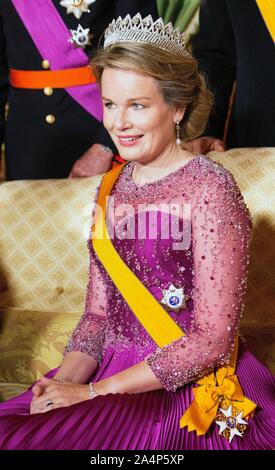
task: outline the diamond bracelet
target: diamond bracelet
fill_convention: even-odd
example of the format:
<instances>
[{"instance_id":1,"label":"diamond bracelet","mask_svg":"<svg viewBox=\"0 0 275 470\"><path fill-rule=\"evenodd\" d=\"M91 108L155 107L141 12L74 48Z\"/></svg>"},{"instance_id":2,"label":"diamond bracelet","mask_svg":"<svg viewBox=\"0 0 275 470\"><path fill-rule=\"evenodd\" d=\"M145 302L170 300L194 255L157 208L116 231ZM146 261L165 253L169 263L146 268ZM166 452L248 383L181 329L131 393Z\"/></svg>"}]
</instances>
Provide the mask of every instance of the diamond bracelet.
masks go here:
<instances>
[{"instance_id":1,"label":"diamond bracelet","mask_svg":"<svg viewBox=\"0 0 275 470\"><path fill-rule=\"evenodd\" d=\"M61 377L54 377L53 380L58 382L62 383L66 382L65 378Z\"/></svg>"},{"instance_id":2,"label":"diamond bracelet","mask_svg":"<svg viewBox=\"0 0 275 470\"><path fill-rule=\"evenodd\" d=\"M89 398L92 399L98 396L98 395L95 389L94 390L94 385L91 381L89 384L90 388L89 394Z\"/></svg>"}]
</instances>

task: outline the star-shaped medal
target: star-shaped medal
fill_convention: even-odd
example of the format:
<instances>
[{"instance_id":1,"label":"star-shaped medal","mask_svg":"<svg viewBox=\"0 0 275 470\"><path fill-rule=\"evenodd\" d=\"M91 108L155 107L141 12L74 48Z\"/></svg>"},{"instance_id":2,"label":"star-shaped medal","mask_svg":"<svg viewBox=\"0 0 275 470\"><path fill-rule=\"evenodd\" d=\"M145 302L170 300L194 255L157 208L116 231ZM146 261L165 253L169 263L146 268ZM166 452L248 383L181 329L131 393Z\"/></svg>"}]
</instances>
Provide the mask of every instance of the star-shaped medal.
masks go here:
<instances>
[{"instance_id":1,"label":"star-shaped medal","mask_svg":"<svg viewBox=\"0 0 275 470\"><path fill-rule=\"evenodd\" d=\"M161 302L165 307L166 309L170 310L174 310L176 311L182 309L186 309L186 302L190 297L184 293L184 287L177 288L172 283L169 288L170 289L166 289L162 290L162 293L163 297L161 301Z\"/></svg>"},{"instance_id":2,"label":"star-shaped medal","mask_svg":"<svg viewBox=\"0 0 275 470\"><path fill-rule=\"evenodd\" d=\"M91 45L89 34L90 29L88 28L85 29L80 25L79 24L77 30L70 30L70 31L72 35L70 39L69 38L69 42L73 43L77 46L84 48L88 45Z\"/></svg>"},{"instance_id":3,"label":"star-shaped medal","mask_svg":"<svg viewBox=\"0 0 275 470\"><path fill-rule=\"evenodd\" d=\"M61 2L60 0L60 5L66 8L67 8L67 14L73 13L76 18L80 19L83 13L90 13L89 6L90 5L96 1L97 0L62 0Z\"/></svg>"},{"instance_id":4,"label":"star-shaped medal","mask_svg":"<svg viewBox=\"0 0 275 470\"><path fill-rule=\"evenodd\" d=\"M243 434L247 426L248 422L242 419L243 410L236 416L233 415L232 409L232 405L230 405L227 410L222 408L219 409L219 413L215 421L219 428L219 434L226 438L230 444L234 436L238 436L243 437Z\"/></svg>"}]
</instances>

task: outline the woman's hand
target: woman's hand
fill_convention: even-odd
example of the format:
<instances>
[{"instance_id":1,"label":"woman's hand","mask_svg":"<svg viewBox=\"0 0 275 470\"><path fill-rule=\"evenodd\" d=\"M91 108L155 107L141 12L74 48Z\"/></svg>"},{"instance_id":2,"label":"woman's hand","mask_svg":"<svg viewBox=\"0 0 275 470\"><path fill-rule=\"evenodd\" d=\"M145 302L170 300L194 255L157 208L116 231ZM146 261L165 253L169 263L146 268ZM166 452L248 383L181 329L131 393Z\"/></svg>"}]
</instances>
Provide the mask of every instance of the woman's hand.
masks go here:
<instances>
[{"instance_id":1,"label":"woman's hand","mask_svg":"<svg viewBox=\"0 0 275 470\"><path fill-rule=\"evenodd\" d=\"M43 413L61 407L65 407L90 399L89 394L90 389L89 385L76 384L72 382L60 382L54 379L49 379L43 376L40 381L33 388L34 396L31 403L30 414Z\"/></svg>"},{"instance_id":2,"label":"woman's hand","mask_svg":"<svg viewBox=\"0 0 275 470\"><path fill-rule=\"evenodd\" d=\"M34 397L38 397L42 395L44 392L46 385L41 382L41 380L34 385L32 389L32 394L33 392Z\"/></svg>"},{"instance_id":3,"label":"woman's hand","mask_svg":"<svg viewBox=\"0 0 275 470\"><path fill-rule=\"evenodd\" d=\"M33 387L32 390L33 396L30 407L30 414L40 413L42 408L42 401L37 399L42 396L45 390L46 384L42 383L40 379Z\"/></svg>"},{"instance_id":4,"label":"woman's hand","mask_svg":"<svg viewBox=\"0 0 275 470\"><path fill-rule=\"evenodd\" d=\"M44 409L46 405L40 400L39 400L37 396L36 398L35 395L32 399L30 406L30 414L35 414L43 412Z\"/></svg>"}]
</instances>

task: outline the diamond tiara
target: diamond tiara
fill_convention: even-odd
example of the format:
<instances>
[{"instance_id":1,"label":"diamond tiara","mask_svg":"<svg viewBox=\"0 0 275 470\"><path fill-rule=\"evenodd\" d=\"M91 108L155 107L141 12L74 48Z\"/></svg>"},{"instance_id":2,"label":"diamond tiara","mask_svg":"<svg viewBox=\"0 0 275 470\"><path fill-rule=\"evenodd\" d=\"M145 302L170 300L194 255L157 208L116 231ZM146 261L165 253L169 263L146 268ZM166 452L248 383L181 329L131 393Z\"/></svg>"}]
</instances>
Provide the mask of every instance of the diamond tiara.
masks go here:
<instances>
[{"instance_id":1,"label":"diamond tiara","mask_svg":"<svg viewBox=\"0 0 275 470\"><path fill-rule=\"evenodd\" d=\"M165 25L162 18L158 18L155 23L151 15L143 18L139 12L132 19L129 14L123 19L119 17L111 22L105 32L104 49L113 44L128 42L137 43L149 43L169 52L176 55L186 55L187 53L185 46L185 34L180 32L179 28L174 29L174 28L171 22Z\"/></svg>"}]
</instances>

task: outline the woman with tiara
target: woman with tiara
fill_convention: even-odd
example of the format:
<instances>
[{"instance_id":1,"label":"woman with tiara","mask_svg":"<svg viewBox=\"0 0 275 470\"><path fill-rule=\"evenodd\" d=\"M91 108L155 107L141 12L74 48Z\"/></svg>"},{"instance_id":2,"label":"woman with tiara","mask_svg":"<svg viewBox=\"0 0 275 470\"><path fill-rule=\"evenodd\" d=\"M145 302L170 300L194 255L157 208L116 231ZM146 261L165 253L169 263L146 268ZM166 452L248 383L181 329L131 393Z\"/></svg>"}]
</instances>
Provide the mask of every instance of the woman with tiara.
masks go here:
<instances>
[{"instance_id":1,"label":"woman with tiara","mask_svg":"<svg viewBox=\"0 0 275 470\"><path fill-rule=\"evenodd\" d=\"M274 377L248 350L237 334L245 296L251 221L251 217L232 175L220 165L201 155L195 156L183 149L184 141L192 140L203 133L211 107L211 96L193 58L186 49L183 36L169 24L136 15L113 21L105 33L104 45L91 64L101 88L104 111L104 124L126 162L107 173L100 184L93 213L91 237L88 243L90 255L90 272L84 313L65 350L63 362L58 369L50 372L25 393L0 405L0 449L59 449L204 450L271 449L275 447Z\"/></svg>"}]
</instances>

